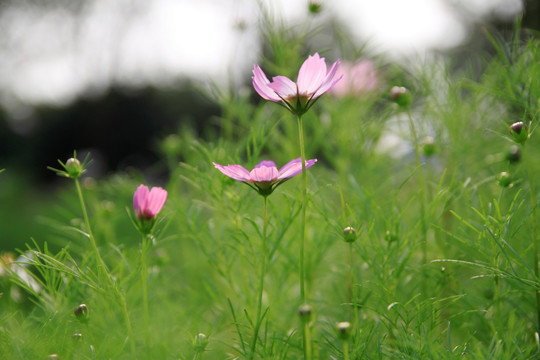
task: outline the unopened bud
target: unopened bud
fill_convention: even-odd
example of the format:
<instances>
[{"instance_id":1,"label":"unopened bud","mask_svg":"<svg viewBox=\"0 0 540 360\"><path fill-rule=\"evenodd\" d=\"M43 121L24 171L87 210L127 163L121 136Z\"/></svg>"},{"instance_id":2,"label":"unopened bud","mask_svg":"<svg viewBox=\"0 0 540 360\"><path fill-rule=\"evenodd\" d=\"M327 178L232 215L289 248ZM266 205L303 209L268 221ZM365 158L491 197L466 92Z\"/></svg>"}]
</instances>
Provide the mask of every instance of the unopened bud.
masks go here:
<instances>
[{"instance_id":1,"label":"unopened bud","mask_svg":"<svg viewBox=\"0 0 540 360\"><path fill-rule=\"evenodd\" d=\"M355 241L356 239L356 229L350 226L347 226L343 231L343 237L345 241L346 242L351 243Z\"/></svg>"},{"instance_id":2,"label":"unopened bud","mask_svg":"<svg viewBox=\"0 0 540 360\"><path fill-rule=\"evenodd\" d=\"M510 131L513 136L514 140L518 143L523 144L527 140L529 135L528 130L528 126L522 122L520 121L521 122L516 122L511 125L510 127Z\"/></svg>"},{"instance_id":3,"label":"unopened bud","mask_svg":"<svg viewBox=\"0 0 540 360\"><path fill-rule=\"evenodd\" d=\"M304 304L300 306L298 311L299 315L303 322L304 321L308 321L310 320L312 311L311 306L308 305L308 304Z\"/></svg>"},{"instance_id":4,"label":"unopened bud","mask_svg":"<svg viewBox=\"0 0 540 360\"><path fill-rule=\"evenodd\" d=\"M199 333L195 338L194 347L197 351L201 352L204 351L207 345L208 339L207 341L207 336L203 333Z\"/></svg>"},{"instance_id":5,"label":"unopened bud","mask_svg":"<svg viewBox=\"0 0 540 360\"><path fill-rule=\"evenodd\" d=\"M395 86L391 88L390 93L390 98L401 107L405 107L409 105L410 104L412 100L412 96L408 90L408 89L404 87Z\"/></svg>"},{"instance_id":6,"label":"unopened bud","mask_svg":"<svg viewBox=\"0 0 540 360\"><path fill-rule=\"evenodd\" d=\"M51 359L59 360L60 359L58 355L56 354L51 354L46 358Z\"/></svg>"},{"instance_id":7,"label":"unopened bud","mask_svg":"<svg viewBox=\"0 0 540 360\"><path fill-rule=\"evenodd\" d=\"M348 339L350 335L350 330L351 324L348 322L338 322L337 325L338 334L340 338L340 339L345 341L348 340Z\"/></svg>"},{"instance_id":8,"label":"unopened bud","mask_svg":"<svg viewBox=\"0 0 540 360\"><path fill-rule=\"evenodd\" d=\"M394 234L389 230L387 230L385 234L385 240L388 242L393 242L398 240L398 236Z\"/></svg>"},{"instance_id":9,"label":"unopened bud","mask_svg":"<svg viewBox=\"0 0 540 360\"><path fill-rule=\"evenodd\" d=\"M88 313L88 309L86 304L81 304L74 309L74 313L76 317L82 319L87 317Z\"/></svg>"},{"instance_id":10,"label":"unopened bud","mask_svg":"<svg viewBox=\"0 0 540 360\"><path fill-rule=\"evenodd\" d=\"M71 178L77 178L82 174L83 170L83 168L79 160L75 158L71 158L66 161L65 168L66 171Z\"/></svg>"},{"instance_id":11,"label":"unopened bud","mask_svg":"<svg viewBox=\"0 0 540 360\"><path fill-rule=\"evenodd\" d=\"M433 137L427 136L429 137L424 138L424 139L422 143L422 149L425 156L429 157L433 155L436 151L436 145L435 141Z\"/></svg>"},{"instance_id":12,"label":"unopened bud","mask_svg":"<svg viewBox=\"0 0 540 360\"><path fill-rule=\"evenodd\" d=\"M72 337L75 341L80 340L84 337L83 336L81 333L76 333L72 335Z\"/></svg>"},{"instance_id":13,"label":"unopened bud","mask_svg":"<svg viewBox=\"0 0 540 360\"><path fill-rule=\"evenodd\" d=\"M500 186L504 187L508 187L511 185L512 181L511 176L509 173L505 172L501 172L498 177L498 182Z\"/></svg>"},{"instance_id":14,"label":"unopened bud","mask_svg":"<svg viewBox=\"0 0 540 360\"><path fill-rule=\"evenodd\" d=\"M320 12L322 8L322 4L318 2L314 1L310 1L308 7L310 13L315 14L321 13Z\"/></svg>"}]
</instances>

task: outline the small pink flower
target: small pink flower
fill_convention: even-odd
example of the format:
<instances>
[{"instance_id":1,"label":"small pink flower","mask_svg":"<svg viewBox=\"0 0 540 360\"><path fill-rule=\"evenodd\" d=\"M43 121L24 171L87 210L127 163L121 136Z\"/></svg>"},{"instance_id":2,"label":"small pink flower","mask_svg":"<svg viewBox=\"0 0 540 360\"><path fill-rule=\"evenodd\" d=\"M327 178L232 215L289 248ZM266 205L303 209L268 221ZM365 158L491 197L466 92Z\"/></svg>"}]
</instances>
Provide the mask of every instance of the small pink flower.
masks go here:
<instances>
[{"instance_id":1,"label":"small pink flower","mask_svg":"<svg viewBox=\"0 0 540 360\"><path fill-rule=\"evenodd\" d=\"M357 95L375 90L379 82L378 76L375 68L373 62L367 60L363 60L355 63L343 62L338 69L336 76L343 76L342 80L331 89L329 93L339 97L342 97L348 95Z\"/></svg>"},{"instance_id":2,"label":"small pink flower","mask_svg":"<svg viewBox=\"0 0 540 360\"><path fill-rule=\"evenodd\" d=\"M153 187L150 191L147 186L141 184L136 190L133 197L133 205L136 217L139 219L144 219L149 220L154 219L156 215L160 212L166 201L167 197L167 191L159 187Z\"/></svg>"},{"instance_id":3,"label":"small pink flower","mask_svg":"<svg viewBox=\"0 0 540 360\"><path fill-rule=\"evenodd\" d=\"M215 163L212 164L221 172L227 176L234 179L245 183L264 196L270 195L275 189L279 185L302 172L302 161L300 157L289 162L278 170L273 161L263 161L255 166L253 170L249 171L240 165L229 165L225 166ZM306 160L305 167L307 169L316 163L317 159Z\"/></svg>"},{"instance_id":4,"label":"small pink flower","mask_svg":"<svg viewBox=\"0 0 540 360\"><path fill-rule=\"evenodd\" d=\"M321 58L317 52L313 55L310 55L304 62L299 71L296 83L285 76L274 76L271 83L258 65L254 65L252 80L254 88L264 99L280 103L290 110L294 114L301 115L305 113L313 104L317 98L332 88L342 77L336 74L340 61L335 61L328 72L325 58Z\"/></svg>"}]
</instances>

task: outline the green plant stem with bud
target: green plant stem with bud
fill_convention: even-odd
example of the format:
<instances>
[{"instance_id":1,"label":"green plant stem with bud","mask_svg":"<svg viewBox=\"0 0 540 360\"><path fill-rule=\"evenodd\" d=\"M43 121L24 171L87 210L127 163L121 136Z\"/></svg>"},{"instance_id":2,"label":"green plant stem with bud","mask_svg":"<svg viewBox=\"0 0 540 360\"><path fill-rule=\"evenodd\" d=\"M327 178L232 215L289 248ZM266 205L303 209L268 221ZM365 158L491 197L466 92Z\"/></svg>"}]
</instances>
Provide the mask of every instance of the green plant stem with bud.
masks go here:
<instances>
[{"instance_id":1,"label":"green plant stem with bud","mask_svg":"<svg viewBox=\"0 0 540 360\"><path fill-rule=\"evenodd\" d=\"M90 223L79 179L78 177L73 177L76 187L88 236L90 240L92 247L98 262L98 269L107 280L109 285L116 293L118 302L120 303L129 339L130 346L132 354L135 355L135 348L133 332L126 301L125 296L115 283L112 278L108 268L103 260L101 256L91 229Z\"/></svg>"},{"instance_id":2,"label":"green plant stem with bud","mask_svg":"<svg viewBox=\"0 0 540 360\"><path fill-rule=\"evenodd\" d=\"M261 316L262 314L262 304L264 288L264 280L266 271L267 251L267 225L268 221L267 208L267 196L263 196L264 200L263 228L261 250L261 263L259 285L259 289L257 301L256 320L252 345L251 348L250 359L254 359L258 337L258 333L263 320Z\"/></svg>"}]
</instances>

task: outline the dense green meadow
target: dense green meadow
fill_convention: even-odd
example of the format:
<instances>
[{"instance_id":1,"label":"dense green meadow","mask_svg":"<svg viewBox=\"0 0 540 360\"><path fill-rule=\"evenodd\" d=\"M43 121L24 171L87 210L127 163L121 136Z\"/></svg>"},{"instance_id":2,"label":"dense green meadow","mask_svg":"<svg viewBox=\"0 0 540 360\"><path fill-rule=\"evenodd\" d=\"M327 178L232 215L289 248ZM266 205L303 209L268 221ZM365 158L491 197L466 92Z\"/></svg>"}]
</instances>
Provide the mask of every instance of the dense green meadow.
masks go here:
<instances>
[{"instance_id":1,"label":"dense green meadow","mask_svg":"<svg viewBox=\"0 0 540 360\"><path fill-rule=\"evenodd\" d=\"M97 180L77 172L93 165L90 158L51 165L64 173L65 185L49 202L39 220L47 231L36 233L18 253L4 254L0 279L0 358L4 359L531 359L539 357L540 283L538 268L540 144L537 128L540 110L540 44L538 37L518 27L510 37L486 31L490 45L486 53L474 53L457 65L449 55L398 65L372 57L376 81L353 91L353 86L342 93L325 92L300 118L277 102L262 99L250 85L241 91L214 88L206 94L222 108L220 119L208 119L216 125L201 139L188 126L159 140L163 160L147 172L132 169ZM265 31L267 46L259 64L268 76L285 75L294 81L307 56L319 52L329 67L336 60L355 62L360 52L343 45L342 52L312 47L308 37L298 37L270 28ZM300 125L306 159L318 159L314 165L262 196L247 185L222 174L212 164L239 164L249 170L264 160L273 160L278 168L301 155ZM163 187L169 195L150 232L143 230L133 208L133 194L140 184ZM394 86L405 87L399 92L389 93ZM169 173L167 180L154 173ZM0 176L10 178L8 168Z\"/></svg>"}]
</instances>

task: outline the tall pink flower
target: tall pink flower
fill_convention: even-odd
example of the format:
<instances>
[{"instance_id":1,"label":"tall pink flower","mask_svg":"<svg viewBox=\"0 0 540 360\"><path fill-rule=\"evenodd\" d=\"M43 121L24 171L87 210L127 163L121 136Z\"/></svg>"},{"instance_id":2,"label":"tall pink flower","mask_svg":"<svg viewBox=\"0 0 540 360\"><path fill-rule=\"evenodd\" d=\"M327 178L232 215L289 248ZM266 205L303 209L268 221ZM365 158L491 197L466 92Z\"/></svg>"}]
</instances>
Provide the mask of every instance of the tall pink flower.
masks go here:
<instances>
[{"instance_id":1,"label":"tall pink flower","mask_svg":"<svg viewBox=\"0 0 540 360\"><path fill-rule=\"evenodd\" d=\"M136 190L133 197L133 205L135 213L137 218L152 219L160 212L166 201L167 197L167 191L159 187L153 187L150 191L147 186L141 184Z\"/></svg>"},{"instance_id":2,"label":"tall pink flower","mask_svg":"<svg viewBox=\"0 0 540 360\"><path fill-rule=\"evenodd\" d=\"M263 196L268 196L274 191L276 187L289 179L302 172L302 161L300 157L289 162L278 170L273 161L263 161L257 165L250 171L239 165L229 165L225 166L215 163L212 164L221 172L227 176L236 180L244 182ZM316 163L318 159L312 159L305 162L305 168L307 169Z\"/></svg>"},{"instance_id":3,"label":"tall pink flower","mask_svg":"<svg viewBox=\"0 0 540 360\"><path fill-rule=\"evenodd\" d=\"M332 88L342 77L336 75L340 60L335 61L328 72L325 58L320 57L318 53L313 54L315 55L310 55L304 62L299 71L296 83L285 76L276 76L272 78L272 82L270 82L265 74L258 65L254 65L252 80L254 88L264 99L277 102L283 105L296 115L303 115L313 104L317 98Z\"/></svg>"}]
</instances>

